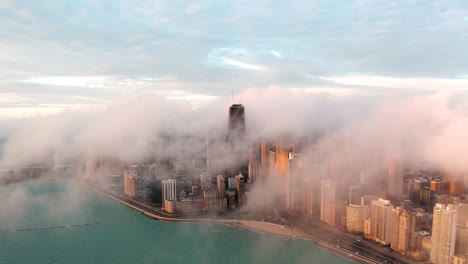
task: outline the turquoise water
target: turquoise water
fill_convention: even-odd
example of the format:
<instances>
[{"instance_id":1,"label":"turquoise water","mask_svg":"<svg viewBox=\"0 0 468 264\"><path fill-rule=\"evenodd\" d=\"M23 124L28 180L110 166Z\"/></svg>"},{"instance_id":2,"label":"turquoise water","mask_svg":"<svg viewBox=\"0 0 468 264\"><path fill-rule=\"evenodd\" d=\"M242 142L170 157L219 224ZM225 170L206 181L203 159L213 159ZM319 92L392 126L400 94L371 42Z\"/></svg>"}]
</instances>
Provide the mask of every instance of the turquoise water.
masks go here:
<instances>
[{"instance_id":1,"label":"turquoise water","mask_svg":"<svg viewBox=\"0 0 468 264\"><path fill-rule=\"evenodd\" d=\"M275 235L256 232L221 224L199 223L175 223L153 220L114 201L96 194L83 187L73 180L58 179L54 180L47 179L22 183L0 187L0 230L21 229L91 223L100 223L96 225L17 232L0 232L0 264L32 263L36 264L55 263L107 263L111 264L128 263L258 263L352 263L352 261L316 246L311 241L300 239L291 239Z\"/></svg>"}]
</instances>

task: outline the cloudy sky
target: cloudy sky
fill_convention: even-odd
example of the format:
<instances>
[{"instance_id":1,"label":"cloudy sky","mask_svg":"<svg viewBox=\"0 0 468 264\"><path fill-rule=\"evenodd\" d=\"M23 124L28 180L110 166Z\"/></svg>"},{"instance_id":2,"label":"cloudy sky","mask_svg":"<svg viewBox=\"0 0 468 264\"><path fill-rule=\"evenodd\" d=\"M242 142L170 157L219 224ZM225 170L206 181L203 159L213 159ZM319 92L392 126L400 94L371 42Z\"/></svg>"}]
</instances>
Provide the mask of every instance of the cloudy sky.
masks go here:
<instances>
[{"instance_id":1,"label":"cloudy sky","mask_svg":"<svg viewBox=\"0 0 468 264\"><path fill-rule=\"evenodd\" d=\"M329 92L343 95L390 90L427 91L442 89L464 90L468 88L468 3L464 1L377 1L373 0L351 1L210 1L134 1L116 0L50 1L0 0L0 119L8 119L78 108L99 108L120 97L137 93L153 93L169 100L184 100L195 105L230 95L231 78L235 78L237 89L278 87L286 89L302 89L312 92Z\"/></svg>"}]
</instances>

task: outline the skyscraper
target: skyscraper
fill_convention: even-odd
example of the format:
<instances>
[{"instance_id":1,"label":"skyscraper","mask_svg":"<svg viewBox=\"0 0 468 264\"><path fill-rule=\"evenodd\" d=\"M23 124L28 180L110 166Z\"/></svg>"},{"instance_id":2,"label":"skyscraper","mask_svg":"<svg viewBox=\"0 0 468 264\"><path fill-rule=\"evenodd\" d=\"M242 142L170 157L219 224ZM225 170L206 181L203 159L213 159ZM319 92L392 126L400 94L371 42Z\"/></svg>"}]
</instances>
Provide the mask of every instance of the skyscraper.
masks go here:
<instances>
[{"instance_id":1,"label":"skyscraper","mask_svg":"<svg viewBox=\"0 0 468 264\"><path fill-rule=\"evenodd\" d=\"M391 244L391 248L400 254L405 255L411 247L411 243L413 236L415 232L420 231L416 223L417 221L415 213L401 208L394 208L392 214L392 227Z\"/></svg>"},{"instance_id":2,"label":"skyscraper","mask_svg":"<svg viewBox=\"0 0 468 264\"><path fill-rule=\"evenodd\" d=\"M462 195L464 190L463 191L464 187L463 179L461 178L457 178L450 180L450 195L459 194L457 195Z\"/></svg>"},{"instance_id":3,"label":"skyscraper","mask_svg":"<svg viewBox=\"0 0 468 264\"><path fill-rule=\"evenodd\" d=\"M315 183L311 177L308 177L303 179L302 184L302 190L301 195L302 193L301 205L302 213L304 216L311 217L313 216L314 200L314 183Z\"/></svg>"},{"instance_id":4,"label":"skyscraper","mask_svg":"<svg viewBox=\"0 0 468 264\"><path fill-rule=\"evenodd\" d=\"M453 207L457 212L458 217L457 222L460 225L466 226L468 222L468 204L458 203L460 204L454 204Z\"/></svg>"},{"instance_id":5,"label":"skyscraper","mask_svg":"<svg viewBox=\"0 0 468 264\"><path fill-rule=\"evenodd\" d=\"M450 264L455 252L455 243L457 220L457 213L451 205L446 207L442 204L436 204L434 208L433 214L432 237L432 242L430 255L430 259L432 263L441 264Z\"/></svg>"},{"instance_id":6,"label":"skyscraper","mask_svg":"<svg viewBox=\"0 0 468 264\"><path fill-rule=\"evenodd\" d=\"M456 246L454 255L467 255L468 253L468 227L464 225L458 225L457 227L456 240L455 246Z\"/></svg>"},{"instance_id":7,"label":"skyscraper","mask_svg":"<svg viewBox=\"0 0 468 264\"><path fill-rule=\"evenodd\" d=\"M381 244L386 245L390 244L391 237L392 223L392 213L393 207L389 200L382 199L380 199L372 202L371 207L371 218L370 235L372 239Z\"/></svg>"},{"instance_id":8,"label":"skyscraper","mask_svg":"<svg viewBox=\"0 0 468 264\"><path fill-rule=\"evenodd\" d=\"M437 193L435 194L442 195L448 195L450 192L450 184L447 180L443 179L435 179L430 182L430 189L431 189Z\"/></svg>"},{"instance_id":9,"label":"skyscraper","mask_svg":"<svg viewBox=\"0 0 468 264\"><path fill-rule=\"evenodd\" d=\"M245 204L247 198L245 194L246 192L245 180L243 175L241 174L235 176L236 182L237 198L238 196L237 202L238 200L238 206L241 206Z\"/></svg>"},{"instance_id":10,"label":"skyscraper","mask_svg":"<svg viewBox=\"0 0 468 264\"><path fill-rule=\"evenodd\" d=\"M218 175L217 178L217 191L220 199L225 197L226 183L225 179L223 175Z\"/></svg>"},{"instance_id":11,"label":"skyscraper","mask_svg":"<svg viewBox=\"0 0 468 264\"><path fill-rule=\"evenodd\" d=\"M398 247L399 237L400 231L399 233L400 217L403 211L401 208L397 207L392 210L392 228L391 237L390 246L393 250L397 251Z\"/></svg>"},{"instance_id":12,"label":"skyscraper","mask_svg":"<svg viewBox=\"0 0 468 264\"><path fill-rule=\"evenodd\" d=\"M269 174L270 162L270 152L269 145L266 140L262 140L261 145L261 163L260 176L261 182L265 182L267 179L267 175Z\"/></svg>"},{"instance_id":13,"label":"skyscraper","mask_svg":"<svg viewBox=\"0 0 468 264\"><path fill-rule=\"evenodd\" d=\"M163 206L165 209L166 205L166 201L172 201L177 200L177 181L174 179L168 179L162 181L162 200Z\"/></svg>"},{"instance_id":14,"label":"skyscraper","mask_svg":"<svg viewBox=\"0 0 468 264\"><path fill-rule=\"evenodd\" d=\"M430 212L433 210L435 203L435 191L427 187L422 188L424 189L419 190L420 194L420 205L426 210Z\"/></svg>"},{"instance_id":15,"label":"skyscraper","mask_svg":"<svg viewBox=\"0 0 468 264\"><path fill-rule=\"evenodd\" d=\"M228 126L229 134L229 139L238 138L236 139L241 138L245 135L246 126L245 125L245 110L243 105L241 104L233 104L229 109L229 122Z\"/></svg>"},{"instance_id":16,"label":"skyscraper","mask_svg":"<svg viewBox=\"0 0 468 264\"><path fill-rule=\"evenodd\" d=\"M291 143L291 139L287 137L278 137L276 145L276 167L277 183L285 187L283 192L284 196L284 204L287 208L292 210L295 209L294 206L293 195L291 191L292 187L291 170L291 163L293 155L292 151L293 147Z\"/></svg>"},{"instance_id":17,"label":"skyscraper","mask_svg":"<svg viewBox=\"0 0 468 264\"><path fill-rule=\"evenodd\" d=\"M137 192L136 179L137 178L136 171L131 169L129 170L125 170L124 173L124 194L127 196L131 197L135 197Z\"/></svg>"},{"instance_id":18,"label":"skyscraper","mask_svg":"<svg viewBox=\"0 0 468 264\"><path fill-rule=\"evenodd\" d=\"M249 183L253 183L257 181L260 176L261 166L261 162L256 160L252 160L254 161L250 161L248 167L248 179Z\"/></svg>"},{"instance_id":19,"label":"skyscraper","mask_svg":"<svg viewBox=\"0 0 468 264\"><path fill-rule=\"evenodd\" d=\"M321 197L320 202L321 200L320 213L320 220L327 223L331 224L331 207L334 202L335 202L336 198L336 186L332 181L328 179L325 179L321 181Z\"/></svg>"},{"instance_id":20,"label":"skyscraper","mask_svg":"<svg viewBox=\"0 0 468 264\"><path fill-rule=\"evenodd\" d=\"M396 198L400 198L403 193L403 180L404 172L402 167L394 164L393 163L389 166L388 170L387 185L387 193L389 197Z\"/></svg>"}]
</instances>

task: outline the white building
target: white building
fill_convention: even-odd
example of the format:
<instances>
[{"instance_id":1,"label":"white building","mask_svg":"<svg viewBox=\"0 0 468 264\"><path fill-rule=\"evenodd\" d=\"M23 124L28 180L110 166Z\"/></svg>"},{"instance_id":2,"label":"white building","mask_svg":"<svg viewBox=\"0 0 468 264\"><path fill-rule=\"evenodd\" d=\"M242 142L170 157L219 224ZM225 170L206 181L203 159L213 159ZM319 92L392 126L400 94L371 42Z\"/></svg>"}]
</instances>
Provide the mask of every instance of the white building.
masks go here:
<instances>
[{"instance_id":1,"label":"white building","mask_svg":"<svg viewBox=\"0 0 468 264\"><path fill-rule=\"evenodd\" d=\"M372 201L371 206L371 218L370 235L372 239L379 243L383 245L387 245L391 243L392 220L392 213L393 207L389 200L384 199L380 198L378 199L380 200Z\"/></svg>"},{"instance_id":2,"label":"white building","mask_svg":"<svg viewBox=\"0 0 468 264\"><path fill-rule=\"evenodd\" d=\"M174 179L168 179L162 181L162 201L164 206L165 202L166 201L172 201L177 200L177 181Z\"/></svg>"},{"instance_id":3,"label":"white building","mask_svg":"<svg viewBox=\"0 0 468 264\"><path fill-rule=\"evenodd\" d=\"M457 221L457 211L450 205L446 207L442 204L436 204L434 208L433 216L432 235L432 242L430 256L430 262L437 264L450 264L455 252L455 244Z\"/></svg>"}]
</instances>

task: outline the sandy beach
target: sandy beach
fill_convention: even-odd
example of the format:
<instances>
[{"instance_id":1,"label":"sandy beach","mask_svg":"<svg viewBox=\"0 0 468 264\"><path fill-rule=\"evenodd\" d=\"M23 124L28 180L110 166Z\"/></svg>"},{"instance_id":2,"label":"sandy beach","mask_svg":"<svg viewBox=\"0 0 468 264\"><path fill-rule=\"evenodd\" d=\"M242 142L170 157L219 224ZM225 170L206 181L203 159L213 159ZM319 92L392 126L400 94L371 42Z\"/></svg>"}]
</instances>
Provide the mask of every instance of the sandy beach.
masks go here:
<instances>
[{"instance_id":1,"label":"sandy beach","mask_svg":"<svg viewBox=\"0 0 468 264\"><path fill-rule=\"evenodd\" d=\"M294 237L298 238L299 237L306 238L302 234L288 227L281 225L267 222L253 221L244 220L240 220L235 223L233 223L233 225L262 232L266 232L284 236Z\"/></svg>"}]
</instances>

